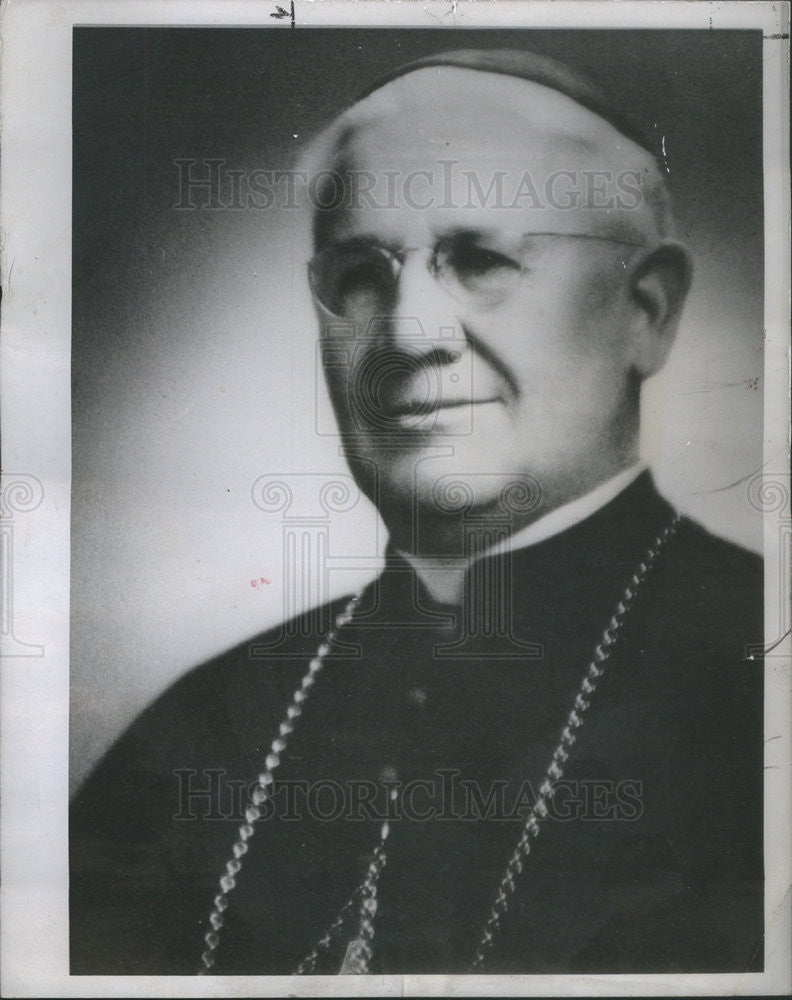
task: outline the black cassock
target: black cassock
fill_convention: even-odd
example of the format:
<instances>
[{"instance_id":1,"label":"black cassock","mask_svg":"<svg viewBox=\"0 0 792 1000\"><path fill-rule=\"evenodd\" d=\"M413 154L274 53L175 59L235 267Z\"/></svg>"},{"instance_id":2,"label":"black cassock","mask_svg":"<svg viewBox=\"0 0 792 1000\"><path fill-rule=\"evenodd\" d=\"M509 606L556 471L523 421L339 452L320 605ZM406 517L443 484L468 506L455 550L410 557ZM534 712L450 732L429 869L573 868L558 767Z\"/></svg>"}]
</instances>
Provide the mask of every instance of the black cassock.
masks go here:
<instances>
[{"instance_id":1,"label":"black cassock","mask_svg":"<svg viewBox=\"0 0 792 1000\"><path fill-rule=\"evenodd\" d=\"M378 880L372 973L463 973L469 970L501 880L601 635L635 570L674 514L645 473L608 505L571 529L527 548L488 558L467 574L468 615L433 602L404 561L392 554L381 577L365 591L353 622L342 630L298 718L230 894L213 972L290 974L316 945L366 875L385 815L390 815L386 864ZM738 972L763 969L763 774L762 577L760 560L684 519L650 571L621 630L524 866L483 971L510 973ZM180 679L121 738L74 798L71 820L71 973L188 974L199 971L214 898L244 815L249 788L260 772L295 689L344 599L232 650ZM358 924L355 908L316 966L316 972L337 972Z\"/></svg>"}]
</instances>

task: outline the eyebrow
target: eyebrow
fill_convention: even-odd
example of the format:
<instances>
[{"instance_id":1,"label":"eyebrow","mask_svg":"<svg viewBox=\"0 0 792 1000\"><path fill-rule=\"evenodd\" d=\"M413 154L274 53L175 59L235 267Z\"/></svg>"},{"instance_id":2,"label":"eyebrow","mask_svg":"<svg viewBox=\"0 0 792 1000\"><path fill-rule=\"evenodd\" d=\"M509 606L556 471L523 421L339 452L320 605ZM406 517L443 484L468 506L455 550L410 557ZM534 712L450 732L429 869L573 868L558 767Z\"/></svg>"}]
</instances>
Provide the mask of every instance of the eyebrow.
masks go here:
<instances>
[{"instance_id":1,"label":"eyebrow","mask_svg":"<svg viewBox=\"0 0 792 1000\"><path fill-rule=\"evenodd\" d=\"M433 246L445 240L462 239L469 239L469 241L505 238L517 244L523 243L526 238L537 234L521 234L517 236L510 234L505 234L495 229L475 229L467 227L454 227L450 229L433 233L431 243L426 244ZM377 247L382 247L394 252L404 249L404 245L400 242L369 233L364 233L344 239L329 241L326 246L348 249Z\"/></svg>"},{"instance_id":2,"label":"eyebrow","mask_svg":"<svg viewBox=\"0 0 792 1000\"><path fill-rule=\"evenodd\" d=\"M401 249L401 244L393 240L375 236L372 234L361 234L344 239L331 241L325 243L325 247L320 248L332 247L340 249L364 249L376 247L382 247L391 251L395 252Z\"/></svg>"},{"instance_id":3,"label":"eyebrow","mask_svg":"<svg viewBox=\"0 0 792 1000\"><path fill-rule=\"evenodd\" d=\"M512 238L498 230L494 228L472 228L468 226L457 226L438 236L437 239L462 238L482 239L503 237Z\"/></svg>"}]
</instances>

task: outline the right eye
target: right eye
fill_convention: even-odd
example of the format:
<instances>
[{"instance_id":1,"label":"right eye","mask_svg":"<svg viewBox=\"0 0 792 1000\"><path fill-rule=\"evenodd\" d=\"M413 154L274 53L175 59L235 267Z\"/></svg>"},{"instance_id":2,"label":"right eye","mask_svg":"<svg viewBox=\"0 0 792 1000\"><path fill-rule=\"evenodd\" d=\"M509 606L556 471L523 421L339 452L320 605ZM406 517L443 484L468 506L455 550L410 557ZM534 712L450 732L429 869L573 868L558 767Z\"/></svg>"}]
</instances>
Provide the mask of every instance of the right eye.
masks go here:
<instances>
[{"instance_id":1,"label":"right eye","mask_svg":"<svg viewBox=\"0 0 792 1000\"><path fill-rule=\"evenodd\" d=\"M373 315L384 310L392 299L394 282L392 266L386 255L372 248L330 248L321 255L314 270L314 288L322 304L336 315L348 317Z\"/></svg>"},{"instance_id":2,"label":"right eye","mask_svg":"<svg viewBox=\"0 0 792 1000\"><path fill-rule=\"evenodd\" d=\"M379 255L371 253L348 254L337 266L335 294L343 301L346 297L378 291L391 280L391 270L386 261Z\"/></svg>"}]
</instances>

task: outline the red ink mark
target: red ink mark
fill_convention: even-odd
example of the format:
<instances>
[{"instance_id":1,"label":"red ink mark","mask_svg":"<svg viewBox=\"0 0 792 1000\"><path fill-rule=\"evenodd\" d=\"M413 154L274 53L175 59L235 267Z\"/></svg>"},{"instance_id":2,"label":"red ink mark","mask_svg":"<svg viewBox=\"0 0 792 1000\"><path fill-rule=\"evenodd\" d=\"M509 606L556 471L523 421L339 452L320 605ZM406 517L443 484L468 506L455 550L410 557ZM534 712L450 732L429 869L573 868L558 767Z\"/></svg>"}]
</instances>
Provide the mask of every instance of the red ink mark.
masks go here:
<instances>
[{"instance_id":1,"label":"red ink mark","mask_svg":"<svg viewBox=\"0 0 792 1000\"><path fill-rule=\"evenodd\" d=\"M262 586L271 584L271 580L267 578L261 577L257 579L251 579L250 584L252 588L258 589Z\"/></svg>"}]
</instances>

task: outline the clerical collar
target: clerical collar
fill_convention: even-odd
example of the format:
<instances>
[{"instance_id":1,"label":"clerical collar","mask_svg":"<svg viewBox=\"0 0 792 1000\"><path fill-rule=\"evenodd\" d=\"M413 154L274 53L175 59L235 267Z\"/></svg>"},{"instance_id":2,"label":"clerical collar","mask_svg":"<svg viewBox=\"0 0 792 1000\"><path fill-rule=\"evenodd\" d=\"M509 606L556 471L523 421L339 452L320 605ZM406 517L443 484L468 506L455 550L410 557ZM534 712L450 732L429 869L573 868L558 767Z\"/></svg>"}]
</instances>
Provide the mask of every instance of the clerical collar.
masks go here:
<instances>
[{"instance_id":1,"label":"clerical collar","mask_svg":"<svg viewBox=\"0 0 792 1000\"><path fill-rule=\"evenodd\" d=\"M571 528L592 515L605 506L631 485L646 468L646 462L640 461L602 483L587 494L549 512L527 526L473 558L478 559L521 549L534 545ZM424 557L397 550L401 556L412 568L432 598L440 604L454 604L459 602L463 593L465 575L473 559L454 557Z\"/></svg>"}]
</instances>

